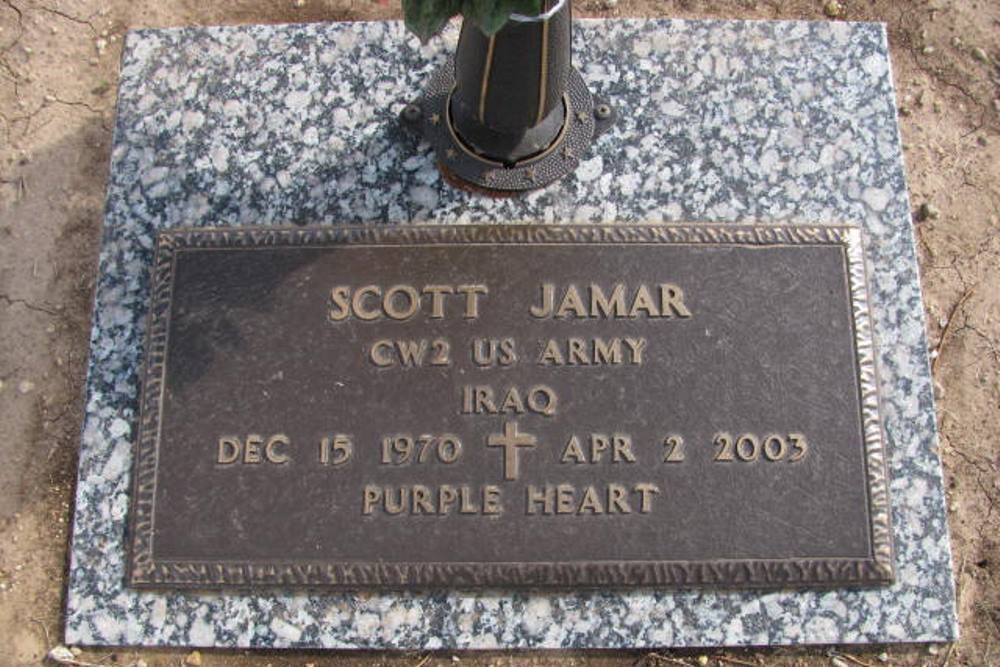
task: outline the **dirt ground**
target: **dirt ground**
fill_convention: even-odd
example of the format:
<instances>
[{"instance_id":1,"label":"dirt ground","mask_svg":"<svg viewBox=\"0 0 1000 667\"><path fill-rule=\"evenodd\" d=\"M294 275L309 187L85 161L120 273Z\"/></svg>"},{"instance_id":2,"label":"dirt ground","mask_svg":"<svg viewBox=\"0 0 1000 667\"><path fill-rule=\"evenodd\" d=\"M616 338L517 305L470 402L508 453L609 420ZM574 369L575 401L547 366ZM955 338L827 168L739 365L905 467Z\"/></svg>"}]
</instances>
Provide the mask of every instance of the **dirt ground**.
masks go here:
<instances>
[{"instance_id":1,"label":"dirt ground","mask_svg":"<svg viewBox=\"0 0 1000 667\"><path fill-rule=\"evenodd\" d=\"M265 22L348 20L397 17L399 3L344 0L159 0L0 0L0 667L44 664L47 651L60 642L68 534L78 446L91 305L102 219L120 49L125 31L138 27ZM576 0L577 15L879 20L889 25L931 340L963 636L956 645L874 648L861 651L793 650L638 653L392 654L318 654L207 652L198 657L206 667L242 665L477 665L753 665L1000 665L1000 527L997 435L1000 429L1000 220L998 108L1000 104L1000 2L967 0ZM198 662L185 651L84 651L74 660L87 664L169 666Z\"/></svg>"}]
</instances>

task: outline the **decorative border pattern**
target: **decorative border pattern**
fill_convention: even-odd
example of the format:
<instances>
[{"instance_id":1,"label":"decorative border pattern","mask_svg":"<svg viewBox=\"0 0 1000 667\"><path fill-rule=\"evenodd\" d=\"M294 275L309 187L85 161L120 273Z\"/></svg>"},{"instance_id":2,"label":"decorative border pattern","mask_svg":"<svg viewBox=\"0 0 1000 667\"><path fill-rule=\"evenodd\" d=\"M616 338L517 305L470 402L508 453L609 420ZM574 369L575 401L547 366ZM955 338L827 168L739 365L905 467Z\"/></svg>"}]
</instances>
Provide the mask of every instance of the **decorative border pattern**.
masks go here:
<instances>
[{"instance_id":1,"label":"decorative border pattern","mask_svg":"<svg viewBox=\"0 0 1000 667\"><path fill-rule=\"evenodd\" d=\"M186 588L275 586L401 589L510 587L544 589L631 587L681 588L710 586L731 588L826 587L849 585L888 585L894 578L893 553L886 448L879 407L875 355L861 231L851 226L747 225L690 224L686 225L467 225L355 226L287 228L214 228L171 230L159 233L153 272L139 428L136 449L127 582L136 588ZM823 559L497 563L218 562L154 560L153 556L154 508L160 425L176 252L187 250L208 249L348 245L446 245L451 244L611 244L836 245L844 248L853 318L860 405L864 439L872 557L868 559Z\"/></svg>"}]
</instances>

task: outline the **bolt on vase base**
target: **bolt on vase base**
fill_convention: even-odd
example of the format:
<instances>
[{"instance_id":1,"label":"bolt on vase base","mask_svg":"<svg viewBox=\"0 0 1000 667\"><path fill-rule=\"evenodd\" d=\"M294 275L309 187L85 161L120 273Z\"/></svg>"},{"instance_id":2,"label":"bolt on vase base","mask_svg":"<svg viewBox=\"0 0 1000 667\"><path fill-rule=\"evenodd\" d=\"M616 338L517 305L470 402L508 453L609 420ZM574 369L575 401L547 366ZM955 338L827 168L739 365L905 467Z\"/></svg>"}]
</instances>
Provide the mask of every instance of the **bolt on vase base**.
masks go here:
<instances>
[{"instance_id":1,"label":"bolt on vase base","mask_svg":"<svg viewBox=\"0 0 1000 667\"><path fill-rule=\"evenodd\" d=\"M563 102L565 111L563 126L553 142L538 153L510 164L494 160L477 153L460 138L454 127L449 110L451 94L455 83L454 65L449 61L434 73L422 95L404 108L400 115L403 126L413 133L427 140L433 147L442 170L477 191L494 192L498 194L513 193L541 188L574 171L594 140L614 123L614 112L611 106L592 97L582 77L575 68L571 68Z\"/></svg>"}]
</instances>

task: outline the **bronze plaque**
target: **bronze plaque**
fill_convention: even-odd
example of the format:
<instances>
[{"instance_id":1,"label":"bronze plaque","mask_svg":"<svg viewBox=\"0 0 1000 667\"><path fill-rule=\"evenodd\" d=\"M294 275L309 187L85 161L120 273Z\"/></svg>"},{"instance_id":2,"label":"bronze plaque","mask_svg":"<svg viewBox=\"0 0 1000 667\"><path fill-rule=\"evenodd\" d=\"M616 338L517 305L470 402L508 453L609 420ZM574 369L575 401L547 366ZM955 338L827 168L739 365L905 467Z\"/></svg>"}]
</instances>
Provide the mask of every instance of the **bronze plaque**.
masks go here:
<instances>
[{"instance_id":1,"label":"bronze plaque","mask_svg":"<svg viewBox=\"0 0 1000 667\"><path fill-rule=\"evenodd\" d=\"M889 504L860 232L852 227L698 225L545 226L432 226L185 230L163 233L157 241L134 488L129 581L150 588L261 586L371 588L783 587L886 584L893 578Z\"/></svg>"}]
</instances>

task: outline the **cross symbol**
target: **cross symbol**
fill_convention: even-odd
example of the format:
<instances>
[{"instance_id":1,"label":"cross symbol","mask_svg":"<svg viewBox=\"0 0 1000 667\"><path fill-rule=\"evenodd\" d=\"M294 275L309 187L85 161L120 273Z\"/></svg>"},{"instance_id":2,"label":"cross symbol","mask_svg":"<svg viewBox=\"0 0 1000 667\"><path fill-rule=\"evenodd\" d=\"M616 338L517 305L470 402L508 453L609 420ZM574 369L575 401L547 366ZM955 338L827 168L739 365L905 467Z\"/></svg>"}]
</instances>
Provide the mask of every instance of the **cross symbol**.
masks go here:
<instances>
[{"instance_id":1,"label":"cross symbol","mask_svg":"<svg viewBox=\"0 0 1000 667\"><path fill-rule=\"evenodd\" d=\"M490 434L487 440L488 447L504 447L504 474L505 480L511 481L518 479L518 447L536 447L537 439L532 435L525 433L518 433L518 422L505 422L503 434Z\"/></svg>"}]
</instances>

